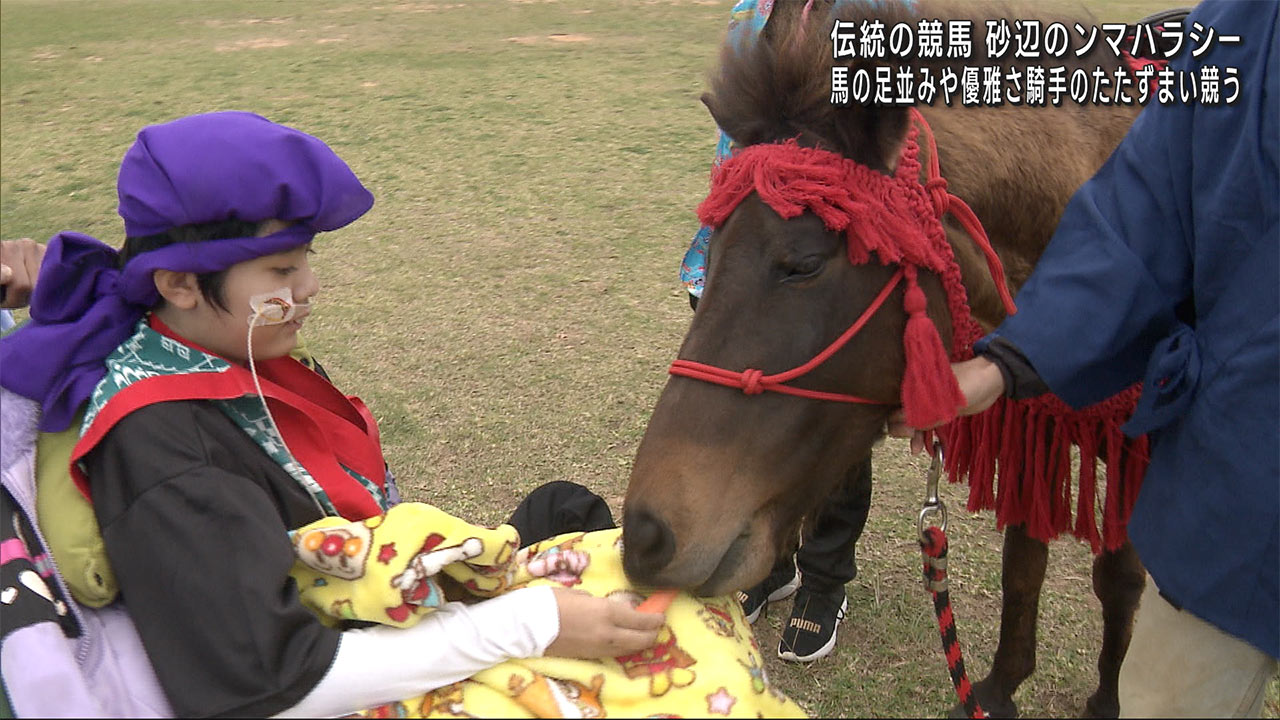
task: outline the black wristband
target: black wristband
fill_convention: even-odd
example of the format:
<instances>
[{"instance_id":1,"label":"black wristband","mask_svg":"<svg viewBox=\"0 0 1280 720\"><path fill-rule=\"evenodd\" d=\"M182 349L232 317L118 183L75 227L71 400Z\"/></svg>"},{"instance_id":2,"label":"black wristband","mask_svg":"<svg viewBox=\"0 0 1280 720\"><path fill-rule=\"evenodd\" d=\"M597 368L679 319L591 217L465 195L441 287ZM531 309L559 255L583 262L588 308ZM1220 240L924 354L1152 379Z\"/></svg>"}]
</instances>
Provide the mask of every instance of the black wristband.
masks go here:
<instances>
[{"instance_id":1,"label":"black wristband","mask_svg":"<svg viewBox=\"0 0 1280 720\"><path fill-rule=\"evenodd\" d=\"M1001 336L996 336L979 354L993 362L999 369L1005 381L1005 396L1014 399L1026 399L1038 396L1050 391L1046 383L1040 377L1030 362L1014 344Z\"/></svg>"}]
</instances>

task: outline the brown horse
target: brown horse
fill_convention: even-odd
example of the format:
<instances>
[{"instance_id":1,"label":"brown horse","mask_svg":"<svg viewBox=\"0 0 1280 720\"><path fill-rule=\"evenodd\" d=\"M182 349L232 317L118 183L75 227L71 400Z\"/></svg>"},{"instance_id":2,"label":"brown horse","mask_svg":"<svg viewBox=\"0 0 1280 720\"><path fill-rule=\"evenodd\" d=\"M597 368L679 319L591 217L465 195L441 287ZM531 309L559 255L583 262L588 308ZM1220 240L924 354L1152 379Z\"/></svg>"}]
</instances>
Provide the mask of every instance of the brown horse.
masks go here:
<instances>
[{"instance_id":1,"label":"brown horse","mask_svg":"<svg viewBox=\"0 0 1280 720\"><path fill-rule=\"evenodd\" d=\"M765 577L779 553L794 549L801 521L872 451L901 397L907 354L902 343L908 320L900 282L847 345L789 386L853 395L872 402L835 402L768 392L753 394L675 375L661 394L635 459L625 502L623 564L636 582L716 594L749 587ZM711 237L705 290L678 357L734 371L752 368L775 374L807 363L854 323L899 271L891 264L849 262L846 233L833 231L811 211L786 220L755 191L742 200ZM1138 112L1138 105L1090 106L1067 101L1058 107L920 107L936 138L938 161L952 193L966 201L987 230L1013 292L1026 280L1047 244L1069 197L1108 157ZM797 140L801 147L826 149L884 175L893 174L912 125L907 107L831 104L831 65L832 41L833 16L821 3L806 12L800 1L779 3L757 44L727 44L704 101L718 125L743 147ZM1037 605L1047 566L1047 538L1035 539L1023 525L1009 525L1004 538L1000 642L988 676L974 686L980 703L992 715L1016 716L1013 692L1034 670ZM1121 538L1094 559L1093 588L1103 607L1104 626L1098 687L1085 708L1094 716L1118 714L1116 683L1145 576L1132 547ZM989 265L971 235L947 215L942 222L974 318L984 332L998 324L1005 312ZM1041 14L994 6L925 1L913 9L844 2L831 12L856 25L874 15L887 27L924 18L970 18L978 49L987 18L1027 19ZM927 313L949 351L954 321L938 274L922 268L918 281L927 299ZM1132 449L1114 434L1088 441L1112 465ZM1067 53L1061 65L1093 69L1102 56ZM1096 25L1092 17L1065 18L1065 27Z\"/></svg>"}]
</instances>

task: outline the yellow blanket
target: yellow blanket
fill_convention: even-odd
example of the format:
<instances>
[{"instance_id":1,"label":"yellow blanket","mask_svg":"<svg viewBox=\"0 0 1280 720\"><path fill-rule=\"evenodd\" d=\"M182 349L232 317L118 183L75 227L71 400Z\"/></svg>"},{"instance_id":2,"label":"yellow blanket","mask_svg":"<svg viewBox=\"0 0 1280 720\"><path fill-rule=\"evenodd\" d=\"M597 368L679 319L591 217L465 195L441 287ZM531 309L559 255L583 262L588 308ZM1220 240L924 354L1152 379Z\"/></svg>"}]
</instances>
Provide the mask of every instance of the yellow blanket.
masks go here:
<instances>
[{"instance_id":1,"label":"yellow blanket","mask_svg":"<svg viewBox=\"0 0 1280 720\"><path fill-rule=\"evenodd\" d=\"M441 573L477 596L492 596L525 586L558 585L576 588L597 596L629 600L645 595L628 584L621 567L621 530L564 534L518 550L519 535L511 525L489 528L473 525L422 503L401 503L384 515L357 522L328 517L293 533L298 559L293 570L304 603L324 619L357 619L407 627L443 602ZM507 661L464 680L426 694L362 712L365 717L711 717L805 717L803 710L769 683L757 643L737 601L729 596L706 599L680 593L668 610L656 647L629 656L597 661L544 658Z\"/></svg>"}]
</instances>

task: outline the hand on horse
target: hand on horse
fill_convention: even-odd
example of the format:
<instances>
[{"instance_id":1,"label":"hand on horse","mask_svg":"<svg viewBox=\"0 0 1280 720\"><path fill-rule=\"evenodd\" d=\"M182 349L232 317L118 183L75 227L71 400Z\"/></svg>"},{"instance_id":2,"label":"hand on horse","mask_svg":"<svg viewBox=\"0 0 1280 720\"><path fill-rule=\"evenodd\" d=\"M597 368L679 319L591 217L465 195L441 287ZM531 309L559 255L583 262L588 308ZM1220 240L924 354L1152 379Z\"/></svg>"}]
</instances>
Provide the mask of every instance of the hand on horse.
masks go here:
<instances>
[{"instance_id":1,"label":"hand on horse","mask_svg":"<svg viewBox=\"0 0 1280 720\"><path fill-rule=\"evenodd\" d=\"M998 366L985 357L979 356L971 359L952 364L951 367L966 401L965 406L959 410L959 415L964 416L976 414L990 408L1005 391L1005 379ZM887 431L892 437L911 438L911 452L917 455L926 449L925 432L943 423L927 428L912 428L906 424L904 412L900 407L891 414L887 426Z\"/></svg>"},{"instance_id":2,"label":"hand on horse","mask_svg":"<svg viewBox=\"0 0 1280 720\"><path fill-rule=\"evenodd\" d=\"M656 645L659 630L666 621L662 612L640 612L625 602L592 596L582 591L556 587L554 591L559 611L560 633L547 649L546 656L589 659L612 657L639 652Z\"/></svg>"},{"instance_id":3,"label":"hand on horse","mask_svg":"<svg viewBox=\"0 0 1280 720\"><path fill-rule=\"evenodd\" d=\"M0 242L0 308L18 308L26 306L36 281L45 250L45 246L27 238Z\"/></svg>"}]
</instances>

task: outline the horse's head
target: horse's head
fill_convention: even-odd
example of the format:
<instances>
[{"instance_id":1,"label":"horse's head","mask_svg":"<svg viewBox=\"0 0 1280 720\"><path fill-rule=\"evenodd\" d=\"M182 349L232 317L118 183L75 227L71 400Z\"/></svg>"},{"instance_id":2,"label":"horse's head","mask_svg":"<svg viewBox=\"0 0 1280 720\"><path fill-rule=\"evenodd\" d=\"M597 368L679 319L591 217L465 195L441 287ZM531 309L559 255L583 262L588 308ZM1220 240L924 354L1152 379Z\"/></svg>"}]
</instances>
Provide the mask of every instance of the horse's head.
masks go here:
<instances>
[{"instance_id":1,"label":"horse's head","mask_svg":"<svg viewBox=\"0 0 1280 720\"><path fill-rule=\"evenodd\" d=\"M902 343L908 320L899 266L874 248L885 238L861 238L861 232L891 236L900 222L865 216L865 208L843 207L852 224L835 231L827 213L820 217L800 196L809 176L780 189L781 200L758 186L786 185L787 170L754 187L740 187L762 173L748 170L732 181L721 177L700 212L716 229L710 240L705 289L678 358L732 371L755 369L767 376L807 364L862 318L866 322L841 349L787 385L796 388L855 396L867 402L846 402L802 397L726 386L673 375L659 398L634 463L625 505L624 565L633 580L650 585L686 587L709 595L749 586L766 575L778 553L795 544L800 520L823 502L850 468L867 457L901 398L907 354ZM703 99L720 127L748 150L796 138L799 148L820 148L857 163L861 172L891 178L909 128L907 109L837 106L830 104L829 44L804 41L804 28L749 48L728 46L711 91ZM946 297L937 276L924 269L909 284L925 291L928 312L944 343L952 338ZM762 161L770 173L778 162Z\"/></svg>"},{"instance_id":2,"label":"horse's head","mask_svg":"<svg viewBox=\"0 0 1280 720\"><path fill-rule=\"evenodd\" d=\"M887 417L899 403L904 365L902 289L897 287L846 346L790 386L860 396L876 404L847 403L765 392L757 394L674 375L660 396L635 459L627 495L624 525L626 570L636 580L654 585L691 587L709 595L748 586L766 575L778 552L795 543L799 521L835 490L834 484L867 455L883 433ZM743 201L712 239L707 286L677 357L733 370L753 368L770 375L804 365L850 327L889 281L896 269L875 263L853 267L845 254L845 240L810 213L785 221L754 195ZM942 334L949 337L949 325L937 279L921 274L920 281Z\"/></svg>"}]
</instances>

